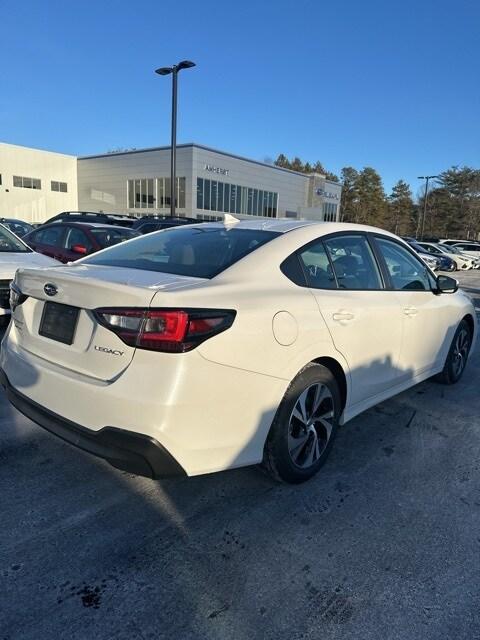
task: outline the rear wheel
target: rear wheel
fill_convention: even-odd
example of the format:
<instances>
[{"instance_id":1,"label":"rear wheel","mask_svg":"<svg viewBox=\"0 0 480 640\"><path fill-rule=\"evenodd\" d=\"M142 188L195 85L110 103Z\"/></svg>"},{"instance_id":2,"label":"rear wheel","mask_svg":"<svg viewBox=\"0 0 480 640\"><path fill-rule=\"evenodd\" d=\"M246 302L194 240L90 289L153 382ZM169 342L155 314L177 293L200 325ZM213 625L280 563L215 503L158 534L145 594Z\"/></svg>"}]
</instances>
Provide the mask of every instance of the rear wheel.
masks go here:
<instances>
[{"instance_id":1,"label":"rear wheel","mask_svg":"<svg viewBox=\"0 0 480 640\"><path fill-rule=\"evenodd\" d=\"M454 384L459 381L463 374L466 364L471 345L472 339L471 330L469 325L466 320L462 320L457 329L454 335L444 368L442 372L436 376L437 381L446 384Z\"/></svg>"},{"instance_id":2,"label":"rear wheel","mask_svg":"<svg viewBox=\"0 0 480 640\"><path fill-rule=\"evenodd\" d=\"M300 483L307 480L317 473L328 457L336 434L341 407L339 388L333 375L327 368L319 364L311 363L304 368L291 383L278 409L265 446L264 457L264 465L275 479L290 483Z\"/></svg>"}]
</instances>

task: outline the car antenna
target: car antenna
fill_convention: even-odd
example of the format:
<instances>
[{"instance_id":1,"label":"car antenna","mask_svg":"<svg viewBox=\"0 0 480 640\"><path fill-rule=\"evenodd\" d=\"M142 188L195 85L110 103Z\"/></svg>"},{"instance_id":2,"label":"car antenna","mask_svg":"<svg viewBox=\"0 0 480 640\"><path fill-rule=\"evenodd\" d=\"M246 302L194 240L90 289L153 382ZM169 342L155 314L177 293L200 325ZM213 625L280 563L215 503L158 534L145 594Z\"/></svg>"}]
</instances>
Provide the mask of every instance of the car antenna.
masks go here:
<instances>
[{"instance_id":1,"label":"car antenna","mask_svg":"<svg viewBox=\"0 0 480 640\"><path fill-rule=\"evenodd\" d=\"M239 219L232 215L227 213L224 214L224 219L223 221L224 225L228 225L235 224L241 221Z\"/></svg>"}]
</instances>

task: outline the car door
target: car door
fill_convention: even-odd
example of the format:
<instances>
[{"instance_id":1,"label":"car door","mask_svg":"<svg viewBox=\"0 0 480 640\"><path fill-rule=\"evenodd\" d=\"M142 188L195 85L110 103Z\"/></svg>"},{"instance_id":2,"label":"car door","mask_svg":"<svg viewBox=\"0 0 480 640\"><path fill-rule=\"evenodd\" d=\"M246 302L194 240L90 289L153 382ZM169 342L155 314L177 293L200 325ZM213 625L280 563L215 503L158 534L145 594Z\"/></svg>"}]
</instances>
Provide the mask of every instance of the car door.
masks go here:
<instances>
[{"instance_id":1,"label":"car door","mask_svg":"<svg viewBox=\"0 0 480 640\"><path fill-rule=\"evenodd\" d=\"M63 256L62 246L64 234L64 229L62 225L53 225L47 225L30 234L26 242L32 248L36 251L61 261L65 261L62 256Z\"/></svg>"},{"instance_id":2,"label":"car door","mask_svg":"<svg viewBox=\"0 0 480 640\"><path fill-rule=\"evenodd\" d=\"M401 307L403 319L403 334L400 358L400 365L406 376L419 375L439 366L445 360L451 338L451 329L457 321L457 310L451 297L439 295L434 292L436 280L429 270L416 255L405 246L394 239L383 236L375 236L374 240L380 259L384 261L391 288L395 291Z\"/></svg>"},{"instance_id":3,"label":"car door","mask_svg":"<svg viewBox=\"0 0 480 640\"><path fill-rule=\"evenodd\" d=\"M298 254L306 274L309 287L317 301L320 312L330 332L334 345L348 363L351 382L350 401L352 405L365 401L396 385L400 377L399 362L403 321L397 295L393 292L385 289L380 269L366 235L362 233L337 234L317 240L301 250Z\"/></svg>"}]
</instances>

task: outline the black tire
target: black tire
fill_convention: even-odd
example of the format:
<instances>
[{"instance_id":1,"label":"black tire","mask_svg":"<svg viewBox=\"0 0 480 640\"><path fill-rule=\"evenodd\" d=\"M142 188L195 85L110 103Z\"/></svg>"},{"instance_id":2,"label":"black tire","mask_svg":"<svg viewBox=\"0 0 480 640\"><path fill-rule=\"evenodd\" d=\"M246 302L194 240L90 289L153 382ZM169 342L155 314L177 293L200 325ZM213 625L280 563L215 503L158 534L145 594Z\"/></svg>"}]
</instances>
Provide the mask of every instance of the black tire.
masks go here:
<instances>
[{"instance_id":1,"label":"black tire","mask_svg":"<svg viewBox=\"0 0 480 640\"><path fill-rule=\"evenodd\" d=\"M299 372L288 388L274 418L264 449L264 466L273 478L281 482L296 484L306 481L316 474L326 461L332 447L337 431L339 418L341 411L341 398L338 385L331 371L322 365L310 363ZM312 415L310 420L298 420L297 415L302 398L306 418L310 407ZM292 454L290 446L297 436L297 442L306 442L295 447L296 452L302 448L299 454ZM302 454L306 464L311 453L313 462L304 467L300 466ZM318 406L317 414L315 412L316 402L325 395ZM327 414L331 414L328 419L324 419ZM293 460L296 455L297 463Z\"/></svg>"},{"instance_id":2,"label":"black tire","mask_svg":"<svg viewBox=\"0 0 480 640\"><path fill-rule=\"evenodd\" d=\"M455 332L446 360L443 371L435 377L438 382L449 385L457 383L461 378L465 369L469 352L471 347L472 339L472 334L470 326L464 318L460 323Z\"/></svg>"},{"instance_id":3,"label":"black tire","mask_svg":"<svg viewBox=\"0 0 480 640\"><path fill-rule=\"evenodd\" d=\"M457 262L454 260L453 259L453 264L454 266L453 271L458 271L459 269Z\"/></svg>"}]
</instances>

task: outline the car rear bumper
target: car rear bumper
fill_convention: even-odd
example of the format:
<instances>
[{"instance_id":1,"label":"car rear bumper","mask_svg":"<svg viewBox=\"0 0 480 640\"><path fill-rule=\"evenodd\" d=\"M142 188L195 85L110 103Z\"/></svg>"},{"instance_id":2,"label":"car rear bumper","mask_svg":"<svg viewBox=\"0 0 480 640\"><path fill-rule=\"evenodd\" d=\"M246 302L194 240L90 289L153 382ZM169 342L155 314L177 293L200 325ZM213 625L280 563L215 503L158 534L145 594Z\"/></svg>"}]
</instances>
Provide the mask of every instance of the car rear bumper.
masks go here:
<instances>
[{"instance_id":1,"label":"car rear bumper","mask_svg":"<svg viewBox=\"0 0 480 640\"><path fill-rule=\"evenodd\" d=\"M68 420L41 406L18 391L11 385L4 371L0 368L0 383L4 388L11 404L27 417L40 426L71 444L98 457L105 459L114 467L139 475L151 478L160 478L186 475L185 471L163 446L152 437L118 428L108 426L97 431L93 431Z\"/></svg>"}]
</instances>

